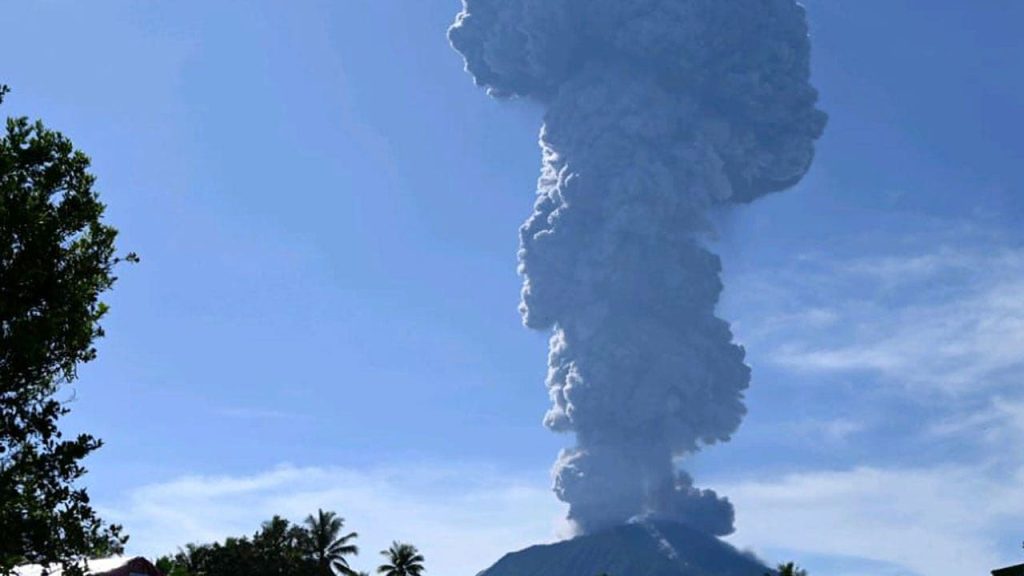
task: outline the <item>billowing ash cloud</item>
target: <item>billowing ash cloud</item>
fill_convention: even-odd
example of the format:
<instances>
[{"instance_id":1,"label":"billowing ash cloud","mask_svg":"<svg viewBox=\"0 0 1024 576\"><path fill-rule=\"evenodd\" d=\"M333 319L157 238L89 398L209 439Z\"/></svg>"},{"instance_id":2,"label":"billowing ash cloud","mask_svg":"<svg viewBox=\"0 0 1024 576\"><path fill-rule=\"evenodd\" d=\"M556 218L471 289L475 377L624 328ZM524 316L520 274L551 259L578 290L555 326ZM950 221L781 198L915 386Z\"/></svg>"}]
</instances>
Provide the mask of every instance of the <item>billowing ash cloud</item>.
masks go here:
<instances>
[{"instance_id":1,"label":"billowing ash cloud","mask_svg":"<svg viewBox=\"0 0 1024 576\"><path fill-rule=\"evenodd\" d=\"M726 322L714 316L721 289L720 260L701 243L709 228L706 211L715 204L744 203L797 184L812 163L814 143L827 123L809 79L809 39L804 9L792 0L464 0L464 9L450 30L450 38L478 83L496 97L527 97L548 107L540 139L544 161L534 212L521 230L520 270L524 278L521 309L526 326L552 331L547 384L553 404L544 421L551 430L576 433L576 447L563 452L555 466L555 491L570 507L569 517L581 531L592 531L646 514L677 520L718 536L732 532L733 506L712 491L695 489L689 476L677 470L676 460L704 446L728 440L745 414L743 399L751 374Z\"/></svg>"}]
</instances>

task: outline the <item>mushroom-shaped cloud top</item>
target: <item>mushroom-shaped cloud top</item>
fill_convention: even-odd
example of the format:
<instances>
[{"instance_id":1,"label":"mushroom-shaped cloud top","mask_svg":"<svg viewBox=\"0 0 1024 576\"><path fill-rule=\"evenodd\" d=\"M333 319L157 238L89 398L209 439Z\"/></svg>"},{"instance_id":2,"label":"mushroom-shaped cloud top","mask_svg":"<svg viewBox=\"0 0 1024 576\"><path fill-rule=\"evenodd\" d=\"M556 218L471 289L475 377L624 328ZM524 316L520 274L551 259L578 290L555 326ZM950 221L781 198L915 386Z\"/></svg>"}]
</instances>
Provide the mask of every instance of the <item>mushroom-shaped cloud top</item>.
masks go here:
<instances>
[{"instance_id":1,"label":"mushroom-shaped cloud top","mask_svg":"<svg viewBox=\"0 0 1024 576\"><path fill-rule=\"evenodd\" d=\"M828 117L815 107L819 96L810 82L810 50L805 10L793 0L464 0L464 8L448 34L454 47L465 57L467 71L495 97L521 96L549 102L562 86L593 63L612 65L651 77L684 102L699 102L705 136L713 143L732 185L731 202L745 202L795 185L812 165L815 142L822 134Z\"/></svg>"}]
</instances>

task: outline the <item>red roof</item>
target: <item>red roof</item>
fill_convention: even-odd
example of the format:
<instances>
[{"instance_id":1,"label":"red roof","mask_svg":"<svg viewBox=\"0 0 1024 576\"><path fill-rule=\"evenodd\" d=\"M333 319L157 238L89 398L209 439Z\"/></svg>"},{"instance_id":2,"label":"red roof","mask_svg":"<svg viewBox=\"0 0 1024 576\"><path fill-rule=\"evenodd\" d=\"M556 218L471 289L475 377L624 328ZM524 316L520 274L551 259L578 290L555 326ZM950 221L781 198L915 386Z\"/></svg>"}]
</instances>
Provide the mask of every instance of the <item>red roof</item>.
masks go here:
<instances>
[{"instance_id":1,"label":"red roof","mask_svg":"<svg viewBox=\"0 0 1024 576\"><path fill-rule=\"evenodd\" d=\"M164 574L150 562L142 557L134 557L121 566L112 570L103 572L93 572L90 576L132 576L136 575L151 576L164 576Z\"/></svg>"}]
</instances>

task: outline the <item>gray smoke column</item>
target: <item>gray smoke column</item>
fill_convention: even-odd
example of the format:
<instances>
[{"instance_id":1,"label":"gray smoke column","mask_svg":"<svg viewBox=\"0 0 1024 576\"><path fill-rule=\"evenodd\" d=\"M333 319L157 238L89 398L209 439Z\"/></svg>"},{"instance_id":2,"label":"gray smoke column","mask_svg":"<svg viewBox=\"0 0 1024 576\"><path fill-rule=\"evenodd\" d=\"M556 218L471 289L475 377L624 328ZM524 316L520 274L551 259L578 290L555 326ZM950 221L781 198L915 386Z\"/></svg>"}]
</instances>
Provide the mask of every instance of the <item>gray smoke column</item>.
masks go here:
<instances>
[{"instance_id":1,"label":"gray smoke column","mask_svg":"<svg viewBox=\"0 0 1024 576\"><path fill-rule=\"evenodd\" d=\"M569 518L583 533L619 524L642 514L682 522L716 536L733 531L733 506L712 491L695 489L690 477L676 468L679 459L703 446L728 440L740 424L751 373L727 323L714 315L722 288L720 260L701 242L711 229L706 214L713 205L748 202L795 185L808 170L827 116L816 108L817 93L810 83L810 50L805 12L794 0L467 0L448 36L477 82L495 97L526 97L546 105L541 139L543 162L535 210L521 230L520 271L524 278L521 311L527 327L552 331L547 384L553 404L544 421L551 430L576 433L576 446L562 453L555 467L555 492L570 505Z\"/></svg>"}]
</instances>

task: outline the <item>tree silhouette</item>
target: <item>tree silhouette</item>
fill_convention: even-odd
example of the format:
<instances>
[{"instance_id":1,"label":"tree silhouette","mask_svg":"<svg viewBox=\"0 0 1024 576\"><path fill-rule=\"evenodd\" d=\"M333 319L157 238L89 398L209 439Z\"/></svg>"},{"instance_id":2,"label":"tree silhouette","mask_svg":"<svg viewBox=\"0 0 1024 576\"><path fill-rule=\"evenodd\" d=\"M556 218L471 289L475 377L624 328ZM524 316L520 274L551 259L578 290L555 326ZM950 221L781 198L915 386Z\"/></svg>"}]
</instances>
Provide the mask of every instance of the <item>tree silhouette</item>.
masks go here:
<instances>
[{"instance_id":1,"label":"tree silhouette","mask_svg":"<svg viewBox=\"0 0 1024 576\"><path fill-rule=\"evenodd\" d=\"M88 433L64 439L57 421L69 412L68 406L54 395L76 379L79 366L96 358L95 340L104 335L100 323L108 307L98 298L114 284L116 229L103 222L104 208L93 188L95 177L89 172L90 160L64 136L26 118L9 118L0 134L0 574L10 574L19 563L62 564L66 575L79 574L81 561L90 556L118 552L125 541L118 526L106 526L98 517L85 490L75 484L86 472L80 461L103 444ZM8 90L0 86L0 103Z\"/></svg>"},{"instance_id":2,"label":"tree silhouette","mask_svg":"<svg viewBox=\"0 0 1024 576\"><path fill-rule=\"evenodd\" d=\"M777 567L777 576L807 576L807 572L805 570L801 569L793 562L789 562L784 564L779 564ZM764 576L775 576L770 572Z\"/></svg>"},{"instance_id":3,"label":"tree silhouette","mask_svg":"<svg viewBox=\"0 0 1024 576\"><path fill-rule=\"evenodd\" d=\"M312 559L316 562L318 576L332 576L337 573L346 576L358 576L357 572L351 569L346 556L358 555L358 547L351 543L359 535L355 532L351 532L343 536L340 535L344 526L344 518L338 517L336 513L319 509L316 516L309 515L304 522L307 533L307 550Z\"/></svg>"},{"instance_id":4,"label":"tree silhouette","mask_svg":"<svg viewBox=\"0 0 1024 576\"><path fill-rule=\"evenodd\" d=\"M377 572L385 576L421 576L425 569L423 565L424 558L412 544L393 542L390 548L380 552L389 562L378 567Z\"/></svg>"},{"instance_id":5,"label":"tree silhouette","mask_svg":"<svg viewBox=\"0 0 1024 576\"><path fill-rule=\"evenodd\" d=\"M272 519L263 523L260 530L253 537L254 551L260 565L258 573L273 576L290 576L299 574L306 571L304 564L310 563L303 555L303 545L308 541L308 533L300 526L292 525L288 520L276 515Z\"/></svg>"}]
</instances>

